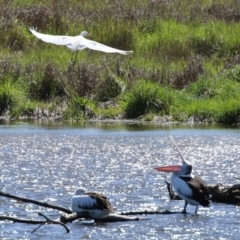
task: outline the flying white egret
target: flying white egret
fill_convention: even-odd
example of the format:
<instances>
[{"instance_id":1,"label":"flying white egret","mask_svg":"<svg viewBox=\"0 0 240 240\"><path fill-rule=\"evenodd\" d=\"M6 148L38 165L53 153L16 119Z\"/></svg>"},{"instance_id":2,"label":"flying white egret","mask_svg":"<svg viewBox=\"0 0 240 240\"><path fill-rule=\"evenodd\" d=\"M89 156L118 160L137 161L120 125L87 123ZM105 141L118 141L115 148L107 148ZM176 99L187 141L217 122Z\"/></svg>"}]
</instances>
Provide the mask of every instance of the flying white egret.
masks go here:
<instances>
[{"instance_id":1,"label":"flying white egret","mask_svg":"<svg viewBox=\"0 0 240 240\"><path fill-rule=\"evenodd\" d=\"M82 31L80 35L76 36L65 36L55 35L45 34L37 32L34 28L29 28L29 29L33 35L45 42L54 44L59 45L63 45L67 47L73 51L74 52L76 52L75 62L76 61L77 53L78 50L82 50L86 48L107 53L118 53L123 55L127 55L131 53L133 53L133 51L125 51L110 47L100 43L84 38L91 34L85 31Z\"/></svg>"},{"instance_id":2,"label":"flying white egret","mask_svg":"<svg viewBox=\"0 0 240 240\"><path fill-rule=\"evenodd\" d=\"M102 194L98 193L88 192L85 188L81 187L82 188L78 188L75 192L75 195L73 196L72 201L71 207L72 211L77 213L80 212L88 212L90 216L94 219L101 219L106 217L110 214L114 212L116 210L112 205L107 198L107 197Z\"/></svg>"}]
</instances>

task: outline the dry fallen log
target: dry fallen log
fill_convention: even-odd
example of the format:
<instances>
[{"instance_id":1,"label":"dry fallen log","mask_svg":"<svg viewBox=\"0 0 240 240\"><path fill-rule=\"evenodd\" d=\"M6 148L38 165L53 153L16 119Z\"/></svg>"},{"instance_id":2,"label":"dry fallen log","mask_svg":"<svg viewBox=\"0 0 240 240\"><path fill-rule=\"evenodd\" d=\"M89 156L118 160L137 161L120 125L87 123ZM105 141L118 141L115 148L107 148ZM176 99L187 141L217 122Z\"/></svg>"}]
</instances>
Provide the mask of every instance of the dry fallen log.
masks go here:
<instances>
[{"instance_id":1,"label":"dry fallen log","mask_svg":"<svg viewBox=\"0 0 240 240\"><path fill-rule=\"evenodd\" d=\"M210 200L213 202L231 204L240 205L240 184L236 184L232 186L224 186L220 184L215 184L217 185L209 185L208 188L210 196ZM172 200L181 200L181 198L174 193L171 185L169 182L165 181L169 195L169 198Z\"/></svg>"}]
</instances>

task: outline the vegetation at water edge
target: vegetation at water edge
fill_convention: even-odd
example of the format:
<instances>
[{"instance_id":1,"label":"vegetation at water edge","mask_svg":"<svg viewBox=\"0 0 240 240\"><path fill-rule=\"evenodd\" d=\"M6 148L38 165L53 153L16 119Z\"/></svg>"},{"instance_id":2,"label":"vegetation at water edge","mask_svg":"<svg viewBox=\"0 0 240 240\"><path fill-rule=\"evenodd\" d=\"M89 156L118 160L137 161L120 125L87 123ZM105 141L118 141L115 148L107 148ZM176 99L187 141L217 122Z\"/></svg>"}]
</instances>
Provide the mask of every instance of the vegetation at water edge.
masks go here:
<instances>
[{"instance_id":1,"label":"vegetation at water edge","mask_svg":"<svg viewBox=\"0 0 240 240\"><path fill-rule=\"evenodd\" d=\"M112 0L80 0L42 0L38 1L30 0L1 0L0 5L0 31L0 115L15 118L24 116L42 118L87 120L92 119L121 119L125 118L134 119L153 120L155 116L171 116L171 121L201 121L226 123L230 124L240 122L240 1L232 0L206 0L202 1L194 0L124 0L120 1ZM32 35L29 31L28 27L35 27L39 32L56 35L78 35L81 31L85 30L91 33L91 39L115 48L135 51L132 55L124 56L116 54L108 54L86 49L78 53L77 61L74 67L71 62L72 52L64 46L58 46L43 42Z\"/></svg>"}]
</instances>

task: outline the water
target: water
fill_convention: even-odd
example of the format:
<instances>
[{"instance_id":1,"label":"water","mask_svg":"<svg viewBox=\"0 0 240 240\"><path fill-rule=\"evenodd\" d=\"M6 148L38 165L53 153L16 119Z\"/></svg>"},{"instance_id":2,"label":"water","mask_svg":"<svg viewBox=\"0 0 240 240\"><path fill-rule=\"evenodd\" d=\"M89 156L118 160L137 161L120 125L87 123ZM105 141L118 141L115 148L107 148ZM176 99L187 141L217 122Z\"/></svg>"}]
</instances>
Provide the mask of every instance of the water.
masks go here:
<instances>
[{"instance_id":1,"label":"water","mask_svg":"<svg viewBox=\"0 0 240 240\"><path fill-rule=\"evenodd\" d=\"M187 159L193 163L196 174L201 176L210 184L220 183L229 185L239 183L235 177L239 177L240 137L240 128L224 128L216 127L212 128L181 126L170 127L152 126L138 126L134 124L90 124L79 126L47 125L25 124L21 123L10 125L0 125L0 189L6 192L69 207L72 195L77 186L83 186L92 191L104 192L119 211L168 209L178 211L183 209L183 201L169 201L168 194L163 180L170 180L170 174L157 172L153 168L157 166L180 163L180 159L168 136L169 131ZM38 226L34 225L6 222L0 222L0 239L7 239L239 239L240 210L238 206L212 203L210 208L199 207L198 214L148 215L148 221L107 223L88 226L75 223L67 224L72 233L66 234L65 229L58 225L43 226L33 234L30 232ZM0 197L0 215L4 214L24 218L42 219L35 214L40 211L53 219L59 217L59 212L53 210ZM190 206L187 210L192 214L196 208Z\"/></svg>"}]
</instances>

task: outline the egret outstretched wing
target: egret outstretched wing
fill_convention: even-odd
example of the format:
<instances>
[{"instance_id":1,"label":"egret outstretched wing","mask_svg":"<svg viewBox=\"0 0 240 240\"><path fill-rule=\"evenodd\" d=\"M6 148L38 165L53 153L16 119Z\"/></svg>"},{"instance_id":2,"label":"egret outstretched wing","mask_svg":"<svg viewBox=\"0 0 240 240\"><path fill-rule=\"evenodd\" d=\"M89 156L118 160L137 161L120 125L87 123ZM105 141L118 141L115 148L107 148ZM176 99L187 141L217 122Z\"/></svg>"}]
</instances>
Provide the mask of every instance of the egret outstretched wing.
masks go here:
<instances>
[{"instance_id":1,"label":"egret outstretched wing","mask_svg":"<svg viewBox=\"0 0 240 240\"><path fill-rule=\"evenodd\" d=\"M52 35L40 33L35 30L36 29L30 28L29 29L33 35L45 42L54 44L59 45L67 45L72 43L73 42L74 42L75 37L69 36Z\"/></svg>"},{"instance_id":2,"label":"egret outstretched wing","mask_svg":"<svg viewBox=\"0 0 240 240\"><path fill-rule=\"evenodd\" d=\"M86 47L87 48L98 51L100 51L108 53L117 53L125 55L127 55L131 53L133 53L133 51L125 51L110 47L103 44L99 43L95 41L89 40L84 38L82 41L82 45L85 45Z\"/></svg>"}]
</instances>

